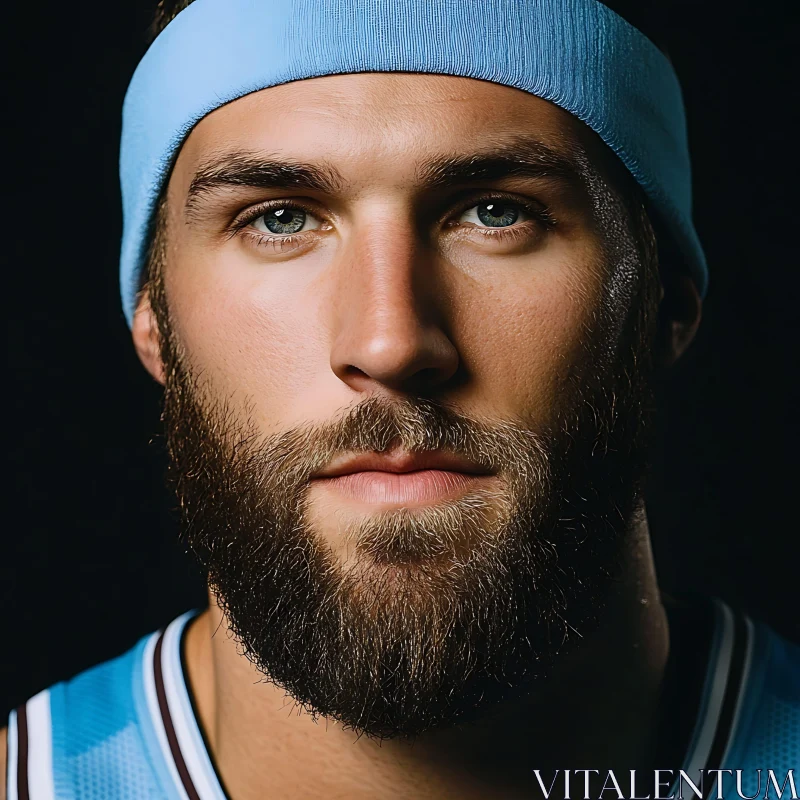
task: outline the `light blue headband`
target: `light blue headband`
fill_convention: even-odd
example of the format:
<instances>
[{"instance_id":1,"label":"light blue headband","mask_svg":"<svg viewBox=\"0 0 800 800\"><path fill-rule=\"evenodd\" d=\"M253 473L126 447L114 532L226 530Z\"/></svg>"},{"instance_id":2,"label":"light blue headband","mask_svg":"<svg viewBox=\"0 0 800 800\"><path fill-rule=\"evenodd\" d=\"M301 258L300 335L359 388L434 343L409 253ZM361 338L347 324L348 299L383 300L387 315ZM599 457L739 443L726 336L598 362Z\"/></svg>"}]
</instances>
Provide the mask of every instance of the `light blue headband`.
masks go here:
<instances>
[{"instance_id":1,"label":"light blue headband","mask_svg":"<svg viewBox=\"0 0 800 800\"><path fill-rule=\"evenodd\" d=\"M339 73L396 71L445 74L486 80L521 89L554 103L588 124L621 159L644 190L682 254L702 295L706 289L708 269L691 217L691 176L681 90L669 61L648 38L597 0L195 0L162 31L143 57L132 78L124 101L120 164L123 206L123 233L120 268L122 303L129 326L132 321L142 270L146 260L156 204L180 146L196 123L211 111L248 93L295 80Z\"/></svg>"}]
</instances>

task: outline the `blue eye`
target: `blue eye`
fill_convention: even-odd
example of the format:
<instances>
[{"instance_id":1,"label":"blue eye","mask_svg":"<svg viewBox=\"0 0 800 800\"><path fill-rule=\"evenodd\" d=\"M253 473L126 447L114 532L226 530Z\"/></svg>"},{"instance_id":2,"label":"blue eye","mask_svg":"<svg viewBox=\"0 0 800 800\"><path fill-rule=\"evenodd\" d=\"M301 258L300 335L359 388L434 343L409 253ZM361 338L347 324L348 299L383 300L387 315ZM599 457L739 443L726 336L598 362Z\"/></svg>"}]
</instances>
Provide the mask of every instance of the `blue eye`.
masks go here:
<instances>
[{"instance_id":1,"label":"blue eye","mask_svg":"<svg viewBox=\"0 0 800 800\"><path fill-rule=\"evenodd\" d=\"M295 206L286 205L270 209L252 222L253 227L262 232L280 235L288 235L307 230L312 230L320 227L320 222L313 216L307 213L302 209Z\"/></svg>"},{"instance_id":2,"label":"blue eye","mask_svg":"<svg viewBox=\"0 0 800 800\"><path fill-rule=\"evenodd\" d=\"M484 204L477 206L477 215L481 222L488 226L497 227L504 227L512 224L517 221L519 214L519 210L510 205L501 203L493 202L494 203Z\"/></svg>"},{"instance_id":3,"label":"blue eye","mask_svg":"<svg viewBox=\"0 0 800 800\"><path fill-rule=\"evenodd\" d=\"M468 222L484 226L501 228L510 226L519 221L525 221L527 217L519 205L508 201L498 200L493 200L475 206L465 211L459 221Z\"/></svg>"}]
</instances>

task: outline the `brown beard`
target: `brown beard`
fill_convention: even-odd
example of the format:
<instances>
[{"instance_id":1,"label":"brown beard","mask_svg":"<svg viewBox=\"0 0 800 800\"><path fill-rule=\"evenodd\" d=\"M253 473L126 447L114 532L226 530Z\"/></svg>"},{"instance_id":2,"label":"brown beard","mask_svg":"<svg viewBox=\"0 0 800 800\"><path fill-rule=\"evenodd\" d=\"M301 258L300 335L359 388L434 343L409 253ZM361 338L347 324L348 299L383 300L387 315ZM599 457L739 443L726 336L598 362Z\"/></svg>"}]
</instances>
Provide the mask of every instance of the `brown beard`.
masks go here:
<instances>
[{"instance_id":1,"label":"brown beard","mask_svg":"<svg viewBox=\"0 0 800 800\"><path fill-rule=\"evenodd\" d=\"M622 334L609 358L608 324L587 339L581 366L552 426L534 431L512 421L485 423L422 396L391 403L371 396L325 426L304 425L269 437L260 434L242 413L194 376L170 326L162 274L158 270L150 287L151 303L159 323L166 375L164 415L172 481L178 494L184 540L199 561L245 655L271 681L286 690L307 712L336 720L358 732L374 738L414 737L425 731L477 719L496 703L523 696L552 671L554 662L597 626L627 545L630 520L641 493L652 401L650 351L653 338L653 283L646 280L623 318ZM308 478L344 451L383 451L399 443L407 450L446 449L497 471L498 489L471 491L451 501L413 510L398 509L367 516L345 529L355 553L344 565L315 532Z\"/></svg>"}]
</instances>

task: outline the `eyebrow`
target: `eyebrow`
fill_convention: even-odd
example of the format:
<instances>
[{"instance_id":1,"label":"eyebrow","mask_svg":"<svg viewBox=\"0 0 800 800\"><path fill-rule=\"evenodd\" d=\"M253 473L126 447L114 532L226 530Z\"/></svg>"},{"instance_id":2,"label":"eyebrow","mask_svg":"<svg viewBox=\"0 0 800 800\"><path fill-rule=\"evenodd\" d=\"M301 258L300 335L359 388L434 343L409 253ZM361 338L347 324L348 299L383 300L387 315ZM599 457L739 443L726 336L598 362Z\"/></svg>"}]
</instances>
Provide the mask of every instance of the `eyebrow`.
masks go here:
<instances>
[{"instance_id":1,"label":"eyebrow","mask_svg":"<svg viewBox=\"0 0 800 800\"><path fill-rule=\"evenodd\" d=\"M501 144L470 155L430 159L418 168L418 180L429 188L438 188L475 181L488 181L511 177L536 178L550 178L579 186L584 183L583 174L580 163L569 154L558 151L538 140L527 137L514 137Z\"/></svg>"},{"instance_id":2,"label":"eyebrow","mask_svg":"<svg viewBox=\"0 0 800 800\"><path fill-rule=\"evenodd\" d=\"M432 157L417 166L416 179L421 186L434 189L476 181L489 181L509 177L550 178L575 185L584 184L580 163L569 154L554 149L538 140L527 137L513 137L498 145L467 155ZM199 167L191 181L187 195L186 210L191 211L203 195L222 188L241 187L268 189L305 189L331 194L341 192L347 182L332 164L313 164L260 156L244 152L234 152L215 157Z\"/></svg>"},{"instance_id":3,"label":"eyebrow","mask_svg":"<svg viewBox=\"0 0 800 800\"><path fill-rule=\"evenodd\" d=\"M283 159L264 158L247 153L229 153L212 159L199 167L189 186L186 202L186 210L190 211L202 196L222 188L243 187L267 189L276 188L288 188L314 190L334 195L346 184L339 172L333 166L305 164Z\"/></svg>"}]
</instances>

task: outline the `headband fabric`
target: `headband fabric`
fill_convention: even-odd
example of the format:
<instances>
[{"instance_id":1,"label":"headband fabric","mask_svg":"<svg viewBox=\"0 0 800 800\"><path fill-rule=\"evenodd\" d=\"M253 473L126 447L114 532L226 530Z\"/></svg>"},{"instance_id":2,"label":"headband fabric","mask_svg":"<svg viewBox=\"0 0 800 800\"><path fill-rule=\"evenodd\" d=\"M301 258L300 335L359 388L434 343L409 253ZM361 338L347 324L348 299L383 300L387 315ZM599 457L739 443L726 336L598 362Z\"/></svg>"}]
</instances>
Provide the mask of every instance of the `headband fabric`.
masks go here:
<instances>
[{"instance_id":1,"label":"headband fabric","mask_svg":"<svg viewBox=\"0 0 800 800\"><path fill-rule=\"evenodd\" d=\"M679 82L669 61L648 38L598 0L196 0L173 19L150 46L133 75L124 100L120 159L123 217L120 275L123 310L130 327L151 237L156 205L178 152L194 125L213 110L246 94L283 83L325 75L364 72L413 72L470 77L515 87L554 103L586 123L620 158L647 194L652 207L681 251L702 296L708 283L705 258L691 218L691 175L683 104Z\"/></svg>"}]
</instances>

